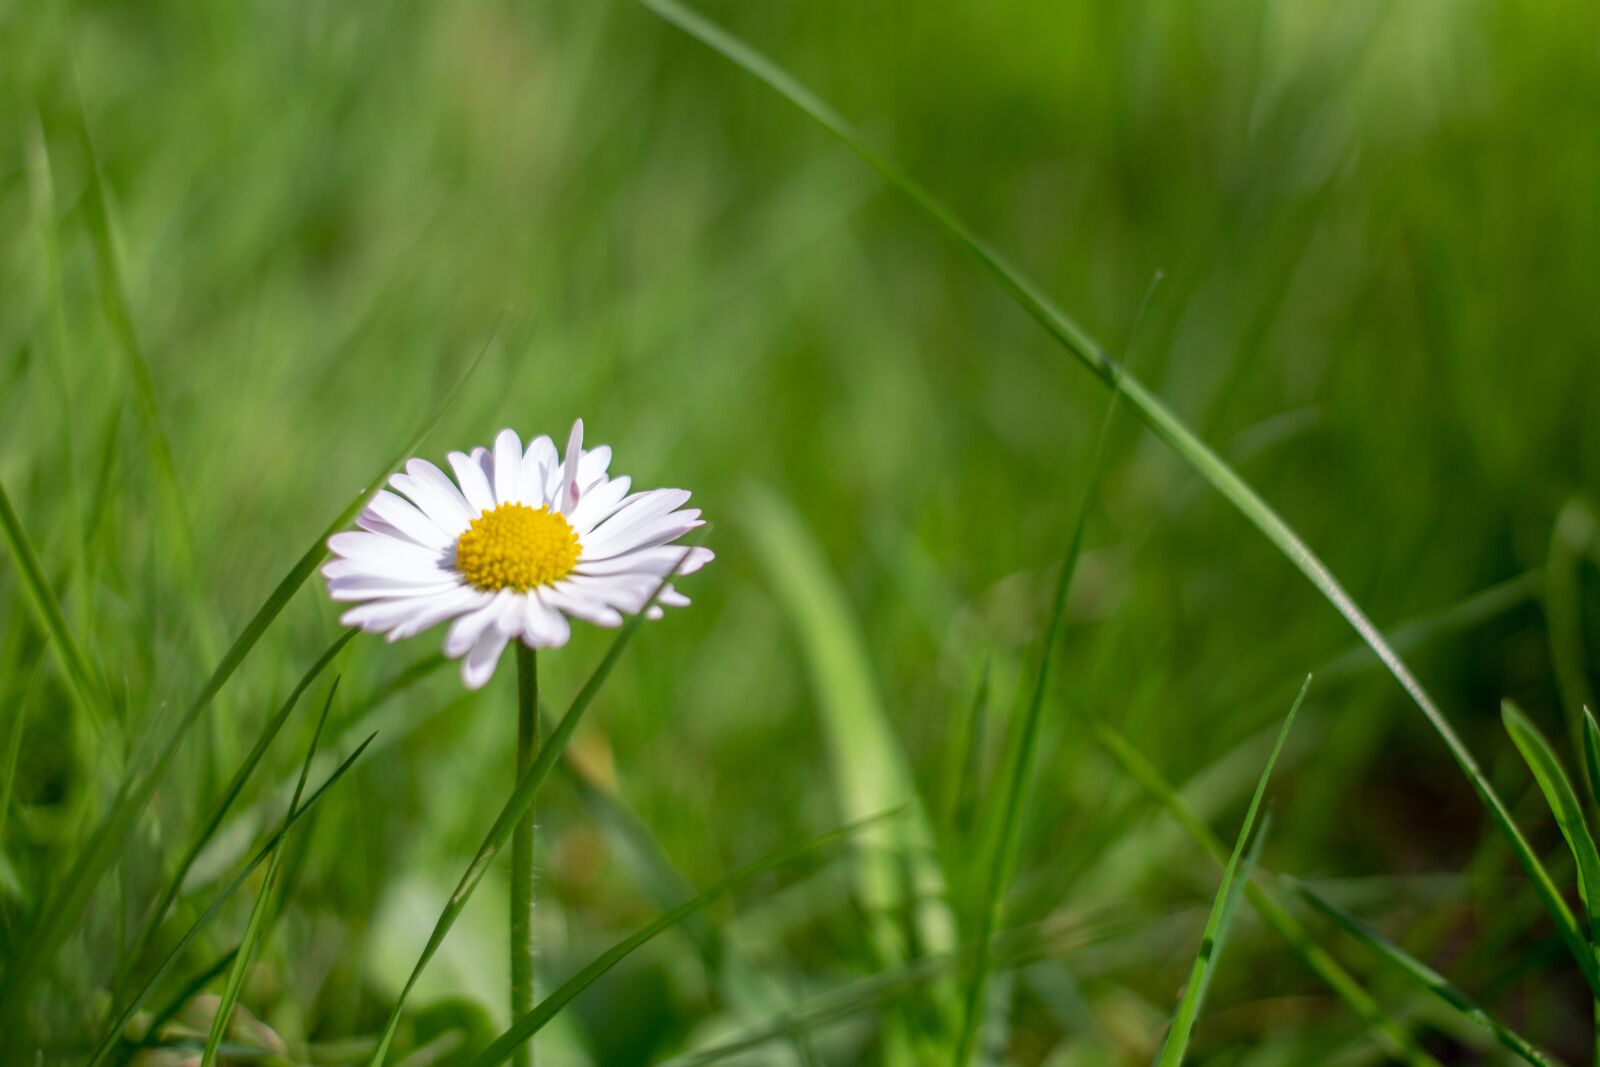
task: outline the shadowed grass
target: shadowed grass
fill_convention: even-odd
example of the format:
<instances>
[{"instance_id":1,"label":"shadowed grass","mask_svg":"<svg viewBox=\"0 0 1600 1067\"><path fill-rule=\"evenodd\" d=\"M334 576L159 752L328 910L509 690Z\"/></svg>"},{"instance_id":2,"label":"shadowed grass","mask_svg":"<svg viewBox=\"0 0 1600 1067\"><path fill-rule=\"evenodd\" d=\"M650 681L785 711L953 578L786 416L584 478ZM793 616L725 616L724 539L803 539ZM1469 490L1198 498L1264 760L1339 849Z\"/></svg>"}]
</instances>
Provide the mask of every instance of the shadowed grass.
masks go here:
<instances>
[{"instance_id":1,"label":"shadowed grass","mask_svg":"<svg viewBox=\"0 0 1600 1067\"><path fill-rule=\"evenodd\" d=\"M1415 985L1433 995L1456 1011L1472 1025L1491 1035L1507 1049L1537 1067L1554 1067L1557 1061L1490 1015L1472 999L1429 966L1413 957L1359 920L1304 884L1293 879L1285 879L1292 889L1316 909L1380 957L1394 966Z\"/></svg>"},{"instance_id":2,"label":"shadowed grass","mask_svg":"<svg viewBox=\"0 0 1600 1067\"><path fill-rule=\"evenodd\" d=\"M1041 290L919 183L871 147L847 120L765 56L675 0L638 0L643 6L733 62L783 96L850 148L923 211L946 235L975 258L1024 311L1109 387L1120 391L1147 426L1180 455L1297 568L1375 652L1442 739L1527 874L1567 948L1592 989L1600 996L1600 972L1574 917L1544 867L1466 745L1415 675L1313 550L1231 466L1199 438L1171 409L1132 375L1119 375L1097 342L1043 294Z\"/></svg>"}]
</instances>

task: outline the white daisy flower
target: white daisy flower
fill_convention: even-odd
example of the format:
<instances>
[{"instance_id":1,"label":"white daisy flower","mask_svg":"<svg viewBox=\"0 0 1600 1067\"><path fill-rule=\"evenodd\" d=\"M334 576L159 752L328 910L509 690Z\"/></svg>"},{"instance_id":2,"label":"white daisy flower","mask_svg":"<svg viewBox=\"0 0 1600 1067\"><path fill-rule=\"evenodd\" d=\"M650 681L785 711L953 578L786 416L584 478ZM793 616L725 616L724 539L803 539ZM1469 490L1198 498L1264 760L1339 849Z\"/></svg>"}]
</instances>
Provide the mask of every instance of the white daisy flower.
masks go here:
<instances>
[{"instance_id":1,"label":"white daisy flower","mask_svg":"<svg viewBox=\"0 0 1600 1067\"><path fill-rule=\"evenodd\" d=\"M443 650L451 658L464 658L462 674L467 688L478 689L489 680L504 649L515 638L534 648L559 647L570 639L568 616L613 628L643 608L666 575L692 573L714 558L710 550L670 544L702 522L699 509L683 509L691 493L676 488L630 493L631 479L608 477L611 448L582 449L583 421L575 422L563 458L548 435L538 437L524 449L516 432L503 429L490 449L449 453L455 481L424 459L411 459L389 482L398 493L382 490L357 519L359 529L333 535L328 546L337 557L322 569L334 600L363 602L343 614L342 623L399 640L451 619ZM686 606L688 598L668 584L647 611L650 618L660 618L663 605Z\"/></svg>"}]
</instances>

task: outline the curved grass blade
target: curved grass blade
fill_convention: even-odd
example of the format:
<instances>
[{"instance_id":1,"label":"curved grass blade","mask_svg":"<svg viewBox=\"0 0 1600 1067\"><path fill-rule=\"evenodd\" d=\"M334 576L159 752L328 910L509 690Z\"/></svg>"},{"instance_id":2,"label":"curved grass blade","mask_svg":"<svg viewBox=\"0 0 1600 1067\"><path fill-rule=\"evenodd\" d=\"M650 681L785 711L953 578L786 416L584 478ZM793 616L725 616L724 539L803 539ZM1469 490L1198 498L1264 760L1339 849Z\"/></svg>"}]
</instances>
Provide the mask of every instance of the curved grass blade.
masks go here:
<instances>
[{"instance_id":1,"label":"curved grass blade","mask_svg":"<svg viewBox=\"0 0 1600 1067\"><path fill-rule=\"evenodd\" d=\"M1241 873L1241 861L1270 778L1285 741L1308 690L1311 679L1308 675L1280 730L1241 825L1233 851L1226 864L1202 937L1202 942L1168 1035L1157 1061L1160 1067L1174 1067L1181 1063L1215 966L1238 896L1235 880L1248 881L1248 872Z\"/></svg>"},{"instance_id":2,"label":"curved grass blade","mask_svg":"<svg viewBox=\"0 0 1600 1067\"><path fill-rule=\"evenodd\" d=\"M7 974L5 986L0 989L0 1033L13 1026L21 999L32 986L38 968L51 957L87 904L91 894L132 835L127 832L154 793L187 734L292 597L309 578L326 554L326 540L347 525L389 476L416 449L456 399L486 355L496 334L492 332L479 352L409 440L318 536L266 599L226 653L184 715L148 773L136 782L132 772L120 787L108 811L67 874Z\"/></svg>"},{"instance_id":3,"label":"curved grass blade","mask_svg":"<svg viewBox=\"0 0 1600 1067\"><path fill-rule=\"evenodd\" d=\"M1575 859L1579 893L1587 912L1591 947L1600 941L1600 857L1577 795L1548 741L1512 701L1503 700L1502 715L1505 727L1533 774Z\"/></svg>"},{"instance_id":4,"label":"curved grass blade","mask_svg":"<svg viewBox=\"0 0 1600 1067\"><path fill-rule=\"evenodd\" d=\"M1258 879L1244 883L1244 894L1260 917L1278 933L1303 962L1351 1008L1383 1048L1413 1067L1441 1067L1438 1062L1418 1045L1408 1029L1383 1011L1375 999L1331 954L1316 943L1302 925ZM1222 842L1154 766L1122 736L1104 725L1096 728L1096 738L1114 756L1128 774L1160 803L1196 844L1200 845L1220 867L1226 864L1228 855Z\"/></svg>"},{"instance_id":5,"label":"curved grass blade","mask_svg":"<svg viewBox=\"0 0 1600 1067\"><path fill-rule=\"evenodd\" d=\"M4 486L0 483L0 531L16 564L27 599L60 662L69 687L97 733L104 739L107 726L107 702L88 660L75 638L24 527L13 507Z\"/></svg>"},{"instance_id":6,"label":"curved grass blade","mask_svg":"<svg viewBox=\"0 0 1600 1067\"><path fill-rule=\"evenodd\" d=\"M217 831L248 780L252 775L304 692L358 631L350 629L337 638L301 678L279 709L266 724L207 819L197 832L173 873L129 954L130 966L136 966L156 934L169 909L178 896L193 864Z\"/></svg>"},{"instance_id":7,"label":"curved grass blade","mask_svg":"<svg viewBox=\"0 0 1600 1067\"><path fill-rule=\"evenodd\" d=\"M874 949L885 966L911 958L916 943L940 952L954 946L953 921L946 904L944 879L936 860L932 836L902 747L889 724L860 631L842 589L810 531L787 503L763 489L749 495L751 541L797 638L815 692L838 805L845 819L858 819L895 806L911 806L911 813L896 825L881 825L858 839L853 858L855 879Z\"/></svg>"},{"instance_id":8,"label":"curved grass blade","mask_svg":"<svg viewBox=\"0 0 1600 1067\"><path fill-rule=\"evenodd\" d=\"M660 933L692 916L717 899L769 871L786 865L826 845L845 838L868 826L905 811L901 808L862 819L808 838L733 872L706 890L668 911L603 953L545 998L530 1012L515 1020L512 1026L472 1061L470 1067L491 1067L503 1062L575 997L624 958Z\"/></svg>"},{"instance_id":9,"label":"curved grass blade","mask_svg":"<svg viewBox=\"0 0 1600 1067\"><path fill-rule=\"evenodd\" d=\"M245 976L257 943L263 933L279 869L285 837L280 835L278 842L271 852L268 866L214 1015L213 1022L202 1057L200 1067L212 1067L243 985ZM294 820L340 680L336 677L330 688L302 765L298 781L284 820L285 827Z\"/></svg>"},{"instance_id":10,"label":"curved grass blade","mask_svg":"<svg viewBox=\"0 0 1600 1067\"><path fill-rule=\"evenodd\" d=\"M376 735L371 735L356 748L306 801L304 805L293 812L240 872L214 899L184 934L143 986L131 997L121 1013L105 1033L88 1060L89 1067L96 1067L103 1063L121 1035L153 990L202 930L245 881L251 873L273 853L287 834L312 811L324 795L356 762Z\"/></svg>"},{"instance_id":11,"label":"curved grass blade","mask_svg":"<svg viewBox=\"0 0 1600 1067\"><path fill-rule=\"evenodd\" d=\"M1285 877L1286 883L1309 904L1375 953L1398 969L1414 983L1452 1007L1474 1025L1490 1034L1506 1048L1527 1062L1542 1067L1556 1067L1557 1061L1490 1015L1466 994L1426 964L1410 955L1361 921L1299 881Z\"/></svg>"},{"instance_id":12,"label":"curved grass blade","mask_svg":"<svg viewBox=\"0 0 1600 1067\"><path fill-rule=\"evenodd\" d=\"M369 1061L370 1067L381 1067L399 1022L407 998L502 847L506 844L514 827L535 800L540 786L564 751L577 726L651 607L687 559L697 537L663 578L640 611L625 622L604 657L574 699L565 716L545 740L529 770L516 785L440 915L418 961L400 993Z\"/></svg>"},{"instance_id":13,"label":"curved grass blade","mask_svg":"<svg viewBox=\"0 0 1600 1067\"><path fill-rule=\"evenodd\" d=\"M1290 563L1304 575L1382 661L1435 730L1475 790L1529 878L1568 949L1596 993L1600 995L1600 976L1575 919L1544 867L1466 745L1411 670L1311 548L1244 479L1136 377L1116 374L1115 367L1096 341L1044 295L1042 291L928 191L895 164L868 146L859 132L838 113L765 56L676 0L638 0L643 6L764 82L831 133L929 216L949 238L975 258L1014 301L1107 386L1120 391L1144 422L1271 542Z\"/></svg>"}]
</instances>

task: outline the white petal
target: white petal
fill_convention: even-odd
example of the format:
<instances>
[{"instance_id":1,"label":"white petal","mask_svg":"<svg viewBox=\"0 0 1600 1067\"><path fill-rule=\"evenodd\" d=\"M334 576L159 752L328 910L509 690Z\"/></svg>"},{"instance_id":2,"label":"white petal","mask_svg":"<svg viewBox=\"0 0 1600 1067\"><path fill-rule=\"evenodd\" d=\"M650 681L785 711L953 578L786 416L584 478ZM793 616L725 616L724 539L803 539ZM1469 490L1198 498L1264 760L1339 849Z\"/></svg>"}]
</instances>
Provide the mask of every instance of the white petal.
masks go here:
<instances>
[{"instance_id":1,"label":"white petal","mask_svg":"<svg viewBox=\"0 0 1600 1067\"><path fill-rule=\"evenodd\" d=\"M581 539L599 523L614 513L627 495L631 484L631 478L624 476L619 478L606 481L588 490L581 498L577 506L568 516L569 521Z\"/></svg>"},{"instance_id":2,"label":"white petal","mask_svg":"<svg viewBox=\"0 0 1600 1067\"><path fill-rule=\"evenodd\" d=\"M562 456L557 452L549 434L540 434L528 447L528 454L522 458L522 475L532 483L539 504L547 504L555 499L555 490L562 480Z\"/></svg>"},{"instance_id":3,"label":"white petal","mask_svg":"<svg viewBox=\"0 0 1600 1067\"><path fill-rule=\"evenodd\" d=\"M643 547L636 533L672 513L689 499L691 494L687 491L678 489L660 489L637 494L623 503L616 513L593 530L584 545L584 557L602 558L635 547ZM698 511L694 510L692 515L685 511L684 517L690 521L698 519Z\"/></svg>"},{"instance_id":4,"label":"white petal","mask_svg":"<svg viewBox=\"0 0 1600 1067\"><path fill-rule=\"evenodd\" d=\"M581 587L567 580L539 589L540 595L545 603L568 615L596 625L610 627L620 626L623 621L623 616L603 600L585 594Z\"/></svg>"},{"instance_id":5,"label":"white petal","mask_svg":"<svg viewBox=\"0 0 1600 1067\"><path fill-rule=\"evenodd\" d=\"M390 599L372 600L354 607L344 613L341 617L341 623L347 626L358 627L368 632L384 632L403 624L426 607L435 596L448 595L449 591L418 596L408 596Z\"/></svg>"},{"instance_id":6,"label":"white petal","mask_svg":"<svg viewBox=\"0 0 1600 1067\"><path fill-rule=\"evenodd\" d=\"M550 503L550 487L554 470L559 466L559 460L554 443L548 435L541 435L529 444L524 455L521 471L523 493L527 503L535 507Z\"/></svg>"},{"instance_id":7,"label":"white petal","mask_svg":"<svg viewBox=\"0 0 1600 1067\"><path fill-rule=\"evenodd\" d=\"M579 501L581 487L577 483L579 460L582 454L583 423L581 418L575 421L569 436L562 473L562 480L554 499L553 510L565 514L574 508Z\"/></svg>"},{"instance_id":8,"label":"white petal","mask_svg":"<svg viewBox=\"0 0 1600 1067\"><path fill-rule=\"evenodd\" d=\"M510 638L496 627L491 627L483 633L467 654L463 663L462 674L464 683L468 689L477 690L487 683L492 676L499 659Z\"/></svg>"},{"instance_id":9,"label":"white petal","mask_svg":"<svg viewBox=\"0 0 1600 1067\"><path fill-rule=\"evenodd\" d=\"M640 575L597 576L574 575L565 580L564 584L572 587L573 594L593 602L605 604L627 614L634 614L640 611L660 583L658 579Z\"/></svg>"},{"instance_id":10,"label":"white petal","mask_svg":"<svg viewBox=\"0 0 1600 1067\"><path fill-rule=\"evenodd\" d=\"M645 613L647 619L654 621L662 619L665 613L663 608L658 604L652 604Z\"/></svg>"},{"instance_id":11,"label":"white petal","mask_svg":"<svg viewBox=\"0 0 1600 1067\"><path fill-rule=\"evenodd\" d=\"M612 449L607 445L602 445L594 449L582 452L577 469L577 479L581 487L588 487L600 480L606 473L612 458Z\"/></svg>"},{"instance_id":12,"label":"white petal","mask_svg":"<svg viewBox=\"0 0 1600 1067\"><path fill-rule=\"evenodd\" d=\"M425 603L416 605L416 611L412 616L392 629L387 640L394 641L413 636L445 620L462 614L482 605L490 599L490 595L481 590L463 585L450 591L427 598Z\"/></svg>"},{"instance_id":13,"label":"white petal","mask_svg":"<svg viewBox=\"0 0 1600 1067\"><path fill-rule=\"evenodd\" d=\"M438 567L446 560L445 554L436 549L426 548L396 533L392 535L365 531L344 531L329 538L328 546L338 557L367 564L426 571Z\"/></svg>"},{"instance_id":14,"label":"white petal","mask_svg":"<svg viewBox=\"0 0 1600 1067\"><path fill-rule=\"evenodd\" d=\"M525 643L534 648L553 648L565 645L570 637L570 625L563 614L544 600L544 589L538 589L525 594L522 599L524 618L522 630Z\"/></svg>"},{"instance_id":15,"label":"white petal","mask_svg":"<svg viewBox=\"0 0 1600 1067\"><path fill-rule=\"evenodd\" d=\"M398 530L407 537L421 545L442 550L453 543L454 537L444 531L417 508L399 496L386 490L381 490L365 510Z\"/></svg>"},{"instance_id":16,"label":"white petal","mask_svg":"<svg viewBox=\"0 0 1600 1067\"><path fill-rule=\"evenodd\" d=\"M323 576L331 581L343 579L382 579L413 586L437 584L441 582L452 581L459 583L460 577L454 570L441 565L418 567L398 565L380 560L356 559L335 559L325 564L321 569Z\"/></svg>"},{"instance_id":17,"label":"white petal","mask_svg":"<svg viewBox=\"0 0 1600 1067\"><path fill-rule=\"evenodd\" d=\"M493 483L498 503L521 502L521 472L523 453L520 437L510 428L502 430L497 436L494 445Z\"/></svg>"},{"instance_id":18,"label":"white petal","mask_svg":"<svg viewBox=\"0 0 1600 1067\"><path fill-rule=\"evenodd\" d=\"M464 532L473 517L464 498L454 483L432 464L422 459L412 459L407 464L406 473L392 476L389 483L411 499L421 511L443 531L455 537Z\"/></svg>"},{"instance_id":19,"label":"white petal","mask_svg":"<svg viewBox=\"0 0 1600 1067\"><path fill-rule=\"evenodd\" d=\"M458 658L467 653L499 616L504 602L510 595L507 591L501 590L491 596L487 602L475 610L458 618L449 629L443 647L445 654L451 658Z\"/></svg>"},{"instance_id":20,"label":"white petal","mask_svg":"<svg viewBox=\"0 0 1600 1067\"><path fill-rule=\"evenodd\" d=\"M330 579L328 584L330 597L336 601L364 601L382 598L405 598L430 595L446 592L461 587L459 580L447 579L431 583L416 583L390 577L355 576Z\"/></svg>"},{"instance_id":21,"label":"white petal","mask_svg":"<svg viewBox=\"0 0 1600 1067\"><path fill-rule=\"evenodd\" d=\"M454 472L462 494L474 516L493 509L495 505L493 490L480 463L468 454L457 451L448 453L448 460Z\"/></svg>"},{"instance_id":22,"label":"white petal","mask_svg":"<svg viewBox=\"0 0 1600 1067\"><path fill-rule=\"evenodd\" d=\"M698 546L689 548L674 545L655 547L627 552L605 559L581 560L575 569L578 574L603 576L634 573L651 575L658 580L670 572L683 575L695 572L715 557L710 549Z\"/></svg>"}]
</instances>

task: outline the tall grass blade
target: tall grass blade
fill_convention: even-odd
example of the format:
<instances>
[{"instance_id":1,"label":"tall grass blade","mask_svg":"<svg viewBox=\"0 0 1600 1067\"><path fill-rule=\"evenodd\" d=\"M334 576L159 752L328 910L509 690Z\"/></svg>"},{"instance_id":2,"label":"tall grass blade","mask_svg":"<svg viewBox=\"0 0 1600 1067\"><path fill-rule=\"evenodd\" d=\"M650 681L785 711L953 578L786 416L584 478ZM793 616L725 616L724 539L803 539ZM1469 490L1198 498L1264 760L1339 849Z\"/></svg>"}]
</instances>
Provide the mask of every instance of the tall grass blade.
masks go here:
<instances>
[{"instance_id":1,"label":"tall grass blade","mask_svg":"<svg viewBox=\"0 0 1600 1067\"><path fill-rule=\"evenodd\" d=\"M97 733L106 737L108 708L104 693L87 658L76 640L24 527L3 487L0 483L0 531L17 567L26 598L60 663L69 687Z\"/></svg>"},{"instance_id":2,"label":"tall grass blade","mask_svg":"<svg viewBox=\"0 0 1600 1067\"><path fill-rule=\"evenodd\" d=\"M971 1063L983 1015L990 968L989 945L995 929L1000 925L1005 897L1017 864L1021 832L1021 814L1028 793L1051 661L1059 638L1067 599L1081 554L1090 513L1098 493L1108 440L1121 394L1112 389L1095 438L1071 536L1055 584L1048 623L1042 641L1039 665L1015 747L999 778L1005 789L1004 801L993 838L980 854L987 859L988 876L978 907L977 957L967 985L962 1025L953 1060L956 1067ZM1159 279L1159 274L1145 293L1134 329Z\"/></svg>"},{"instance_id":3,"label":"tall grass blade","mask_svg":"<svg viewBox=\"0 0 1600 1067\"><path fill-rule=\"evenodd\" d=\"M130 966L135 966L149 946L171 906L178 896L192 866L215 834L304 692L359 631L349 630L338 637L301 678L282 705L265 725L205 822L198 830L175 869L129 954Z\"/></svg>"},{"instance_id":4,"label":"tall grass blade","mask_svg":"<svg viewBox=\"0 0 1600 1067\"><path fill-rule=\"evenodd\" d=\"M503 1062L575 997L628 955L659 934L695 914L714 901L765 873L793 862L818 848L853 835L863 828L905 811L881 813L808 838L733 872L706 890L668 911L600 955L541 1001L533 1010L514 1021L512 1026L472 1061L470 1067L490 1067Z\"/></svg>"},{"instance_id":5,"label":"tall grass blade","mask_svg":"<svg viewBox=\"0 0 1600 1067\"><path fill-rule=\"evenodd\" d=\"M277 845L273 848L263 880L218 1003L201 1061L201 1067L212 1067L232 1016L257 944L264 931L286 837L280 835ZM298 781L284 819L285 828L295 817L340 680L336 677L330 688L302 765Z\"/></svg>"},{"instance_id":6,"label":"tall grass blade","mask_svg":"<svg viewBox=\"0 0 1600 1067\"><path fill-rule=\"evenodd\" d=\"M239 873L214 899L183 935L150 977L130 999L94 1049L88 1061L89 1067L97 1067L104 1062L119 1038L156 986L210 921L257 867L275 852L284 837L310 813L325 794L358 760L372 740L371 735L355 749L307 800L304 805L293 812Z\"/></svg>"},{"instance_id":7,"label":"tall grass blade","mask_svg":"<svg viewBox=\"0 0 1600 1067\"><path fill-rule=\"evenodd\" d=\"M1182 1062L1226 933L1237 896L1235 881L1240 878L1241 862L1272 772L1297 714L1309 689L1310 677L1308 675L1282 726L1248 807L1231 855L1228 860L1202 936L1202 941L1168 1035L1157 1061L1159 1067L1175 1067Z\"/></svg>"},{"instance_id":8,"label":"tall grass blade","mask_svg":"<svg viewBox=\"0 0 1600 1067\"><path fill-rule=\"evenodd\" d=\"M51 958L62 939L88 903L91 894L131 836L127 831L154 793L187 734L292 597L311 576L326 553L326 540L347 525L389 476L411 455L458 397L486 355L495 335L493 331L473 360L405 444L382 469L323 530L266 599L225 654L184 715L148 773L136 781L133 771L122 783L108 811L47 905L0 989L0 1033L13 1026L19 1005L35 978L38 968Z\"/></svg>"},{"instance_id":9,"label":"tall grass blade","mask_svg":"<svg viewBox=\"0 0 1600 1067\"><path fill-rule=\"evenodd\" d=\"M1600 520L1591 504L1581 496L1564 503L1554 523L1544 576L1544 603L1550 655L1570 736L1576 747L1581 749L1583 728L1581 708L1594 704L1594 696L1585 665L1581 573L1584 553L1600 540ZM1600 786L1584 769L1592 797Z\"/></svg>"},{"instance_id":10,"label":"tall grass blade","mask_svg":"<svg viewBox=\"0 0 1600 1067\"><path fill-rule=\"evenodd\" d=\"M649 609L687 559L691 543L668 574L662 579L641 611L625 622L602 659L570 705L564 717L541 746L529 770L517 784L442 911L415 966L401 990L369 1061L370 1067L381 1067L410 993L503 846L507 843L514 827L535 800L540 786L564 751L577 726L637 630Z\"/></svg>"},{"instance_id":11,"label":"tall grass blade","mask_svg":"<svg viewBox=\"0 0 1600 1067\"><path fill-rule=\"evenodd\" d=\"M1263 921L1273 928L1312 971L1361 1019L1380 1046L1412 1067L1441 1067L1436 1060L1419 1046L1407 1028L1385 1012L1367 990L1328 951L1316 943L1298 919L1284 907L1259 879L1244 882L1244 894ZM1162 805L1191 839L1208 853L1220 868L1226 866L1228 854L1224 845L1157 769L1119 733L1103 725L1096 729L1097 739L1117 760L1124 770Z\"/></svg>"},{"instance_id":12,"label":"tall grass blade","mask_svg":"<svg viewBox=\"0 0 1600 1067\"><path fill-rule=\"evenodd\" d=\"M955 944L954 925L932 837L907 761L880 699L865 646L843 592L816 542L790 507L773 494L759 490L749 494L748 525L756 553L797 636L816 696L841 816L852 821L892 807L909 807L906 818L866 831L856 839L853 857L855 881L875 953L886 967L911 959L919 946L931 952L947 951ZM952 990L934 989L935 1008L942 1013L953 1011Z\"/></svg>"},{"instance_id":13,"label":"tall grass blade","mask_svg":"<svg viewBox=\"0 0 1600 1067\"><path fill-rule=\"evenodd\" d=\"M928 215L955 243L973 256L1026 312L1105 384L1121 392L1143 421L1271 542L1313 585L1377 655L1428 720L1470 782L1531 881L1591 987L1600 993L1600 980L1575 919L1540 861L1464 742L1414 674L1316 554L1257 492L1153 393L1132 375L1119 375L1101 347L1034 284L914 179L872 148L849 122L769 59L676 0L638 0L643 6L725 57L782 95L852 150Z\"/></svg>"},{"instance_id":14,"label":"tall grass blade","mask_svg":"<svg viewBox=\"0 0 1600 1067\"><path fill-rule=\"evenodd\" d=\"M1517 1033L1491 1016L1470 997L1433 969L1389 941L1376 931L1304 884L1292 879L1285 879L1298 895L1338 926L1396 968L1413 983L1450 1006L1477 1027L1494 1037L1503 1046L1527 1062L1542 1067L1555 1067L1556 1061Z\"/></svg>"}]
</instances>

